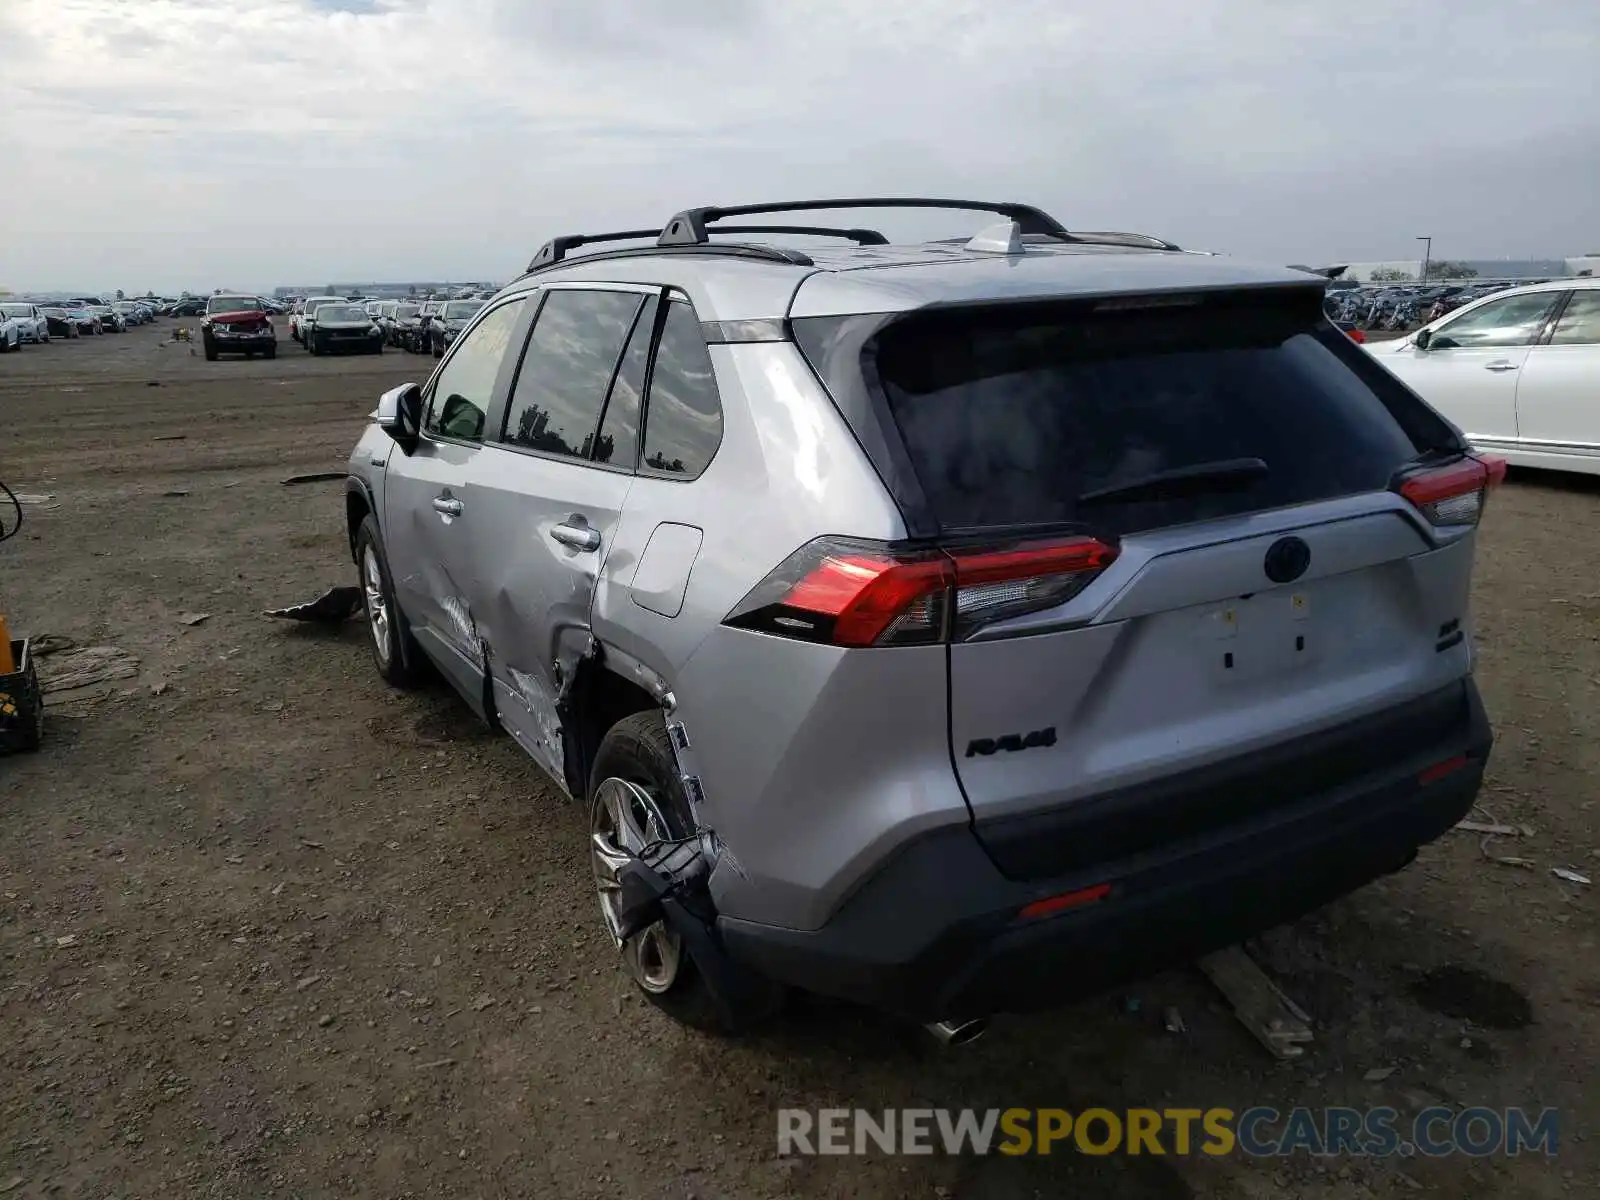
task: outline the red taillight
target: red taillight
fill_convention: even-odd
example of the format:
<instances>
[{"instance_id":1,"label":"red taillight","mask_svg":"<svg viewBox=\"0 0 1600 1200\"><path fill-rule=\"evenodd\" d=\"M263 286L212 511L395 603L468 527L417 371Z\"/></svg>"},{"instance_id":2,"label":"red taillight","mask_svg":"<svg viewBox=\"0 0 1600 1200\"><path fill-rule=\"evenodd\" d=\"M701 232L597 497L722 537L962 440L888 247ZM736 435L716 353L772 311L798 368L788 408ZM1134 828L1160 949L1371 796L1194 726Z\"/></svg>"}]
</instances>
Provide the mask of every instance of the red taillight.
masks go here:
<instances>
[{"instance_id":1,"label":"red taillight","mask_svg":"<svg viewBox=\"0 0 1600 1200\"><path fill-rule=\"evenodd\" d=\"M1418 778L1419 783L1425 786L1444 778L1467 766L1469 759L1467 755L1458 755L1435 764L1422 771Z\"/></svg>"},{"instance_id":2,"label":"red taillight","mask_svg":"<svg viewBox=\"0 0 1600 1200\"><path fill-rule=\"evenodd\" d=\"M773 634L849 647L924 644L960 639L992 621L1065 603L1115 560L1117 550L1095 539L1079 537L996 548L898 550L879 543L839 538L819 538L795 553L752 590L727 618L726 624Z\"/></svg>"},{"instance_id":3,"label":"red taillight","mask_svg":"<svg viewBox=\"0 0 1600 1200\"><path fill-rule=\"evenodd\" d=\"M1484 458L1468 455L1446 466L1421 471L1404 478L1399 487L1400 494L1416 506L1433 525L1445 527L1475 525L1480 518L1490 490L1504 479L1506 463L1499 458Z\"/></svg>"},{"instance_id":4,"label":"red taillight","mask_svg":"<svg viewBox=\"0 0 1600 1200\"><path fill-rule=\"evenodd\" d=\"M1359 344L1364 344L1367 340L1363 331L1358 328L1353 327L1345 330L1350 340Z\"/></svg>"},{"instance_id":5,"label":"red taillight","mask_svg":"<svg viewBox=\"0 0 1600 1200\"><path fill-rule=\"evenodd\" d=\"M1107 896L1112 888L1108 882L1035 901L1023 907L1017 915L1022 919L1029 920L1050 916L1068 909L1099 901Z\"/></svg>"}]
</instances>

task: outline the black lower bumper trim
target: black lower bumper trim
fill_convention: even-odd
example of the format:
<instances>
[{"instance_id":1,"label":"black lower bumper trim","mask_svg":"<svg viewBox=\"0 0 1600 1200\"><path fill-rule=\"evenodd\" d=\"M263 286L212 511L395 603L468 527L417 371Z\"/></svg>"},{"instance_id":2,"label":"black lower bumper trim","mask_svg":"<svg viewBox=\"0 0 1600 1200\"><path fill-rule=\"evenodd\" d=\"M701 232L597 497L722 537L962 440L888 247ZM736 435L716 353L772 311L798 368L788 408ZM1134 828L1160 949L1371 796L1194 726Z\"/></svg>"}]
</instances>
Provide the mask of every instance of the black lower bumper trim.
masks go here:
<instances>
[{"instance_id":1,"label":"black lower bumper trim","mask_svg":"<svg viewBox=\"0 0 1600 1200\"><path fill-rule=\"evenodd\" d=\"M1046 882L1006 879L967 826L941 830L905 848L868 882L818 931L796 931L721 917L718 929L730 953L765 974L804 989L897 1012L917 1020L958 1019L1057 1006L1189 960L1297 918L1411 862L1418 847L1437 838L1463 817L1476 799L1493 737L1474 686L1468 681L1452 687L1460 715L1452 727L1377 772L1252 813L1244 820L1113 860L1073 864ZM1104 883L1113 885L1106 899L1047 918L1023 922L1018 911L1032 900ZM1456 755L1466 759L1455 771L1426 784L1419 777L1426 768Z\"/></svg>"}]
</instances>

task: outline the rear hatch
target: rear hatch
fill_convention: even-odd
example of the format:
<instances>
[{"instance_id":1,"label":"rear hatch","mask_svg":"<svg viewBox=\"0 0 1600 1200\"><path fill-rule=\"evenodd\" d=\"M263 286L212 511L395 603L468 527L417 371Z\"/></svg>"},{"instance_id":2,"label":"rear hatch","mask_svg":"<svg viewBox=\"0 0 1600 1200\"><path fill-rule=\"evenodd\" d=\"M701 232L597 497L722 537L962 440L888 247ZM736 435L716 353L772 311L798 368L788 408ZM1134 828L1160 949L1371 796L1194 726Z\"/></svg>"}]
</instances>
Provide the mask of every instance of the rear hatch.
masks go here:
<instances>
[{"instance_id":1,"label":"rear hatch","mask_svg":"<svg viewBox=\"0 0 1600 1200\"><path fill-rule=\"evenodd\" d=\"M929 308L901 316L797 319L797 337L899 501L913 538L890 553L914 557L935 548L947 561L951 755L981 840L1008 875L1030 879L1133 853L1384 767L1393 768L1461 715L1450 697L1472 665L1465 626L1474 527L1493 472L1464 454L1458 434L1322 317L1320 286Z\"/></svg>"}]
</instances>

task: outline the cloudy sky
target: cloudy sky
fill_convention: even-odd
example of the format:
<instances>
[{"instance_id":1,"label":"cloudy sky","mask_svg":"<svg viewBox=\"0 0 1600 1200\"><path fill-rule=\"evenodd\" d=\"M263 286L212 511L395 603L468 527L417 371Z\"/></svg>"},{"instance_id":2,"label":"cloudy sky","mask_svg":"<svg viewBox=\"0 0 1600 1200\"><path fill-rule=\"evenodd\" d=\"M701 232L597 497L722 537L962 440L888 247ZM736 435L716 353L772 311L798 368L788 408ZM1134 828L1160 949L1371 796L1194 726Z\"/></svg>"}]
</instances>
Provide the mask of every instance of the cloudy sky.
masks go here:
<instances>
[{"instance_id":1,"label":"cloudy sky","mask_svg":"<svg viewBox=\"0 0 1600 1200\"><path fill-rule=\"evenodd\" d=\"M1091 4L1061 0L13 0L0 0L0 287L164 290L406 278L506 279L553 233L655 224L688 205L836 194L957 194L1037 202L1071 227L1134 229L1221 251L1284 263L1412 257L1423 233L1442 257L1555 256L1600 250L1600 3L1580 0L1510 6L1443 0L1348 5L1319 0L1129 0ZM969 223L950 217L940 226L885 223L906 235L963 233Z\"/></svg>"}]
</instances>

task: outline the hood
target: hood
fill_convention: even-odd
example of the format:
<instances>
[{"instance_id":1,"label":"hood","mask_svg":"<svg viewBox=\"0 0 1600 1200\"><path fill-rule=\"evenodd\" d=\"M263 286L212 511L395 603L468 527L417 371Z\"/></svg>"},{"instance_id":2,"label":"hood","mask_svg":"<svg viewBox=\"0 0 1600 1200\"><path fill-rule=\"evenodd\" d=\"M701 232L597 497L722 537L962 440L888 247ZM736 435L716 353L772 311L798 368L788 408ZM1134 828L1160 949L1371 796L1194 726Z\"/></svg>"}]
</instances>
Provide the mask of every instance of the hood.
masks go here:
<instances>
[{"instance_id":1,"label":"hood","mask_svg":"<svg viewBox=\"0 0 1600 1200\"><path fill-rule=\"evenodd\" d=\"M267 314L258 310L234 310L234 311L206 314L205 320L216 323L238 323L250 320L265 321L269 318Z\"/></svg>"}]
</instances>

